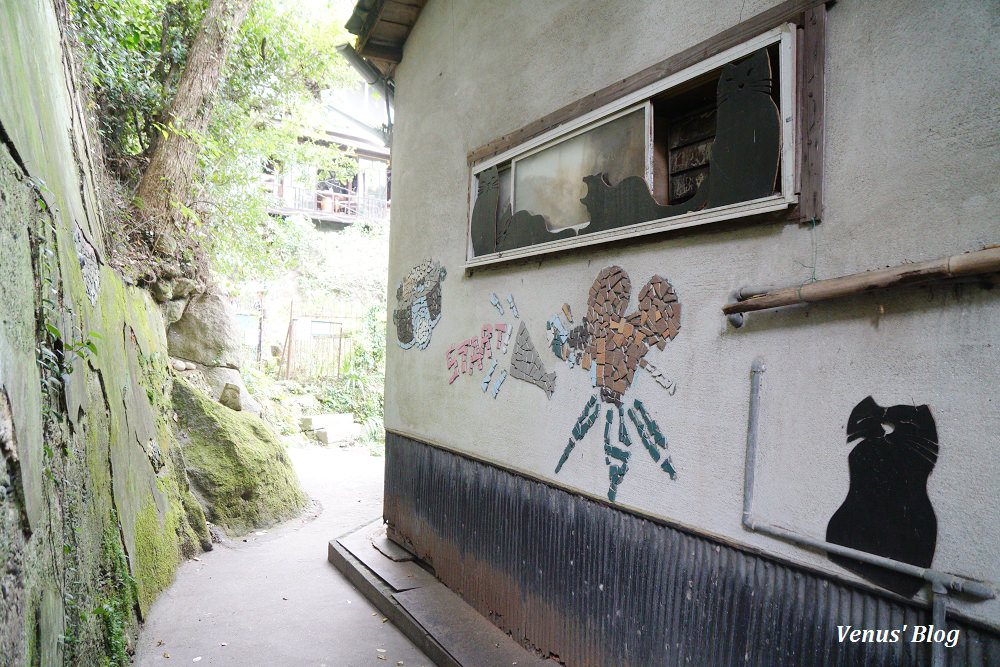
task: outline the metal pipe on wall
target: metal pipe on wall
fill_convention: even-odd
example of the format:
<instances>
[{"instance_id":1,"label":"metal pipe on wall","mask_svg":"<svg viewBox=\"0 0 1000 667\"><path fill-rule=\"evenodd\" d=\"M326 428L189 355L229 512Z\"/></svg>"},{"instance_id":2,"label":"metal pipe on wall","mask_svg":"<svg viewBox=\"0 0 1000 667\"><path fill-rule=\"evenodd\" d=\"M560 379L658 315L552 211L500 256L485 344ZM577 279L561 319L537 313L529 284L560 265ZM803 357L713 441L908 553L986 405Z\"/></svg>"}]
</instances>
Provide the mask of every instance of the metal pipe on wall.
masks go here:
<instances>
[{"instance_id":1,"label":"metal pipe on wall","mask_svg":"<svg viewBox=\"0 0 1000 667\"><path fill-rule=\"evenodd\" d=\"M943 629L945 629L947 624L946 615L946 603L948 595L948 589L940 582L934 582L932 585L932 615L933 627ZM947 664L944 642L932 642L932 667L942 667Z\"/></svg>"},{"instance_id":2,"label":"metal pipe on wall","mask_svg":"<svg viewBox=\"0 0 1000 667\"><path fill-rule=\"evenodd\" d=\"M783 528L755 520L752 513L761 381L765 368L762 358L756 358L752 365L748 421L743 516L743 525L748 531L757 532L801 546L857 560L925 580L931 584L932 620L936 628L946 628L946 602L949 590L966 595L979 601L996 598L996 591L993 585L968 578L914 565L798 534ZM932 667L944 667L946 660L943 644L936 642L932 644Z\"/></svg>"},{"instance_id":3,"label":"metal pipe on wall","mask_svg":"<svg viewBox=\"0 0 1000 667\"><path fill-rule=\"evenodd\" d=\"M759 296L772 290L769 288L760 288L744 287L732 291L730 294L728 304L742 302L753 297ZM745 313L741 312L735 312L726 314L728 322L735 328L741 328L745 322Z\"/></svg>"},{"instance_id":4,"label":"metal pipe on wall","mask_svg":"<svg viewBox=\"0 0 1000 667\"><path fill-rule=\"evenodd\" d=\"M994 246L983 250L954 255L929 261L900 265L884 269L852 274L835 278L810 282L798 286L766 291L760 291L744 288L731 293L729 302L722 309L723 313L730 317L730 322L737 327L742 325L742 319L734 320L733 316L743 313L803 303L820 301L863 293L895 286L917 284L930 281L964 277L1000 272L1000 246Z\"/></svg>"}]
</instances>

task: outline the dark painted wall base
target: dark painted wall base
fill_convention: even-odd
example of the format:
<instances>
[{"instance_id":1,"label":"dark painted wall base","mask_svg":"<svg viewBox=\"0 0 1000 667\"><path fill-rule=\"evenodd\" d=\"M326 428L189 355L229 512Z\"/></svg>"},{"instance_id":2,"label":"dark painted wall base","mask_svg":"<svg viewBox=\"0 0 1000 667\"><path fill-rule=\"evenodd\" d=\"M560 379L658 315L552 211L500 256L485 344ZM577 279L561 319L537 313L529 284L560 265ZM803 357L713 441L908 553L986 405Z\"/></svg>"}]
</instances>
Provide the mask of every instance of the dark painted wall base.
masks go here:
<instances>
[{"instance_id":1,"label":"dark painted wall base","mask_svg":"<svg viewBox=\"0 0 1000 667\"><path fill-rule=\"evenodd\" d=\"M929 611L804 569L630 514L487 464L475 461L390 432L386 444L385 516L395 537L433 566L438 577L522 644L556 656L567 665L666 665L727 666L929 665L930 643L911 643L914 626L930 624ZM960 619L949 618L949 629L961 630L957 647L947 650L949 665L1000 665L1000 635ZM839 643L838 625L864 629L901 630L898 643Z\"/></svg>"}]
</instances>

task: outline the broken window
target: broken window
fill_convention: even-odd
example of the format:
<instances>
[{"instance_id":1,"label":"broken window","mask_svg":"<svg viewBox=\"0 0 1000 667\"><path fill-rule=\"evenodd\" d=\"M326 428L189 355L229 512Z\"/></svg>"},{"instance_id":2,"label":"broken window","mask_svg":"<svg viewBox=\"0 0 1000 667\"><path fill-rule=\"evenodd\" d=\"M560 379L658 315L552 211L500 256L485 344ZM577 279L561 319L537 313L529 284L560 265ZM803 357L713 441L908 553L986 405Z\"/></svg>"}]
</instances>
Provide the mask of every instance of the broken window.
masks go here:
<instances>
[{"instance_id":1,"label":"broken window","mask_svg":"<svg viewBox=\"0 0 1000 667\"><path fill-rule=\"evenodd\" d=\"M570 227L585 227L590 219L587 208L582 202L587 190L584 179L591 174L605 174L615 183L630 176L649 177L648 124L648 105L644 104L571 136L558 139L555 143L536 149L513 161L514 184L512 205L515 210L526 210L543 216L549 231L557 232Z\"/></svg>"},{"instance_id":2,"label":"broken window","mask_svg":"<svg viewBox=\"0 0 1000 667\"><path fill-rule=\"evenodd\" d=\"M472 265L690 225L784 209L796 201L794 182L795 111L792 96L794 29L788 24L724 52L473 166L468 261Z\"/></svg>"}]
</instances>

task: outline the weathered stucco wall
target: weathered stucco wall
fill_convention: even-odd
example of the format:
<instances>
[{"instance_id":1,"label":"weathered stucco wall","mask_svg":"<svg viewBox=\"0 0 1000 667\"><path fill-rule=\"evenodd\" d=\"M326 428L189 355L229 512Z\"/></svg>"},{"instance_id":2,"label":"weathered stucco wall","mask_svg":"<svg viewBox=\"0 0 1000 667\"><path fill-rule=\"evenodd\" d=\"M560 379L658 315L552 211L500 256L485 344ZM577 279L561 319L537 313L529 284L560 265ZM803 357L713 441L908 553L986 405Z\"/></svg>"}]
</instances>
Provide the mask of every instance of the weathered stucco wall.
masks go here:
<instances>
[{"instance_id":1,"label":"weathered stucco wall","mask_svg":"<svg viewBox=\"0 0 1000 667\"><path fill-rule=\"evenodd\" d=\"M677 479L669 479L634 440L628 475L617 489L617 504L862 582L823 556L743 530L741 519L750 365L756 356L765 360L755 511L761 518L821 539L848 490L846 424L855 406L870 394L881 405L928 405L936 423L940 452L927 488L937 519L935 568L1000 583L1000 471L996 390L1000 365L1000 303L996 289L939 284L751 315L742 329L729 328L720 310L731 290L745 285L801 285L812 273L825 278L980 249L1000 240L1000 150L996 81L1000 78L1000 9L992 2L881 3L841 0L827 14L824 215L820 225L726 223L464 273L469 191L468 151L721 31L777 3L730 1L704 6L678 2L510 2L498 4L432 0L420 15L397 73L389 301L395 307L395 287L422 259L433 258L448 270L442 285L442 314L425 349L394 346L395 328L389 323L385 427L599 498L606 498L608 483L600 419L556 475L555 466L592 391L589 374L561 363L545 346L545 324L567 302L579 324L591 285L602 267L620 265L630 276L634 294L655 273L671 281L683 309L679 336L645 357L678 383L673 396L640 371L625 398L640 398L667 438ZM547 370L558 374L550 400L538 387L508 377L496 399L481 390L482 371L449 382L445 351L495 322L525 323ZM1000 627L1000 602L948 603L966 615ZM510 316L506 295L515 298L520 318ZM489 300L497 294L507 314L501 317Z\"/></svg>"},{"instance_id":2,"label":"weathered stucco wall","mask_svg":"<svg viewBox=\"0 0 1000 667\"><path fill-rule=\"evenodd\" d=\"M149 294L124 285L103 260L102 235L87 137L72 72L72 59L63 49L56 14L63 4L35 1L0 5L0 231L0 304L4 305L0 333L0 446L0 562L4 563L0 625L0 654L5 664L126 664L126 647L155 595L169 584L181 554L192 555L209 541L201 508L188 490L183 463L169 423L169 382L163 321Z\"/></svg>"}]
</instances>

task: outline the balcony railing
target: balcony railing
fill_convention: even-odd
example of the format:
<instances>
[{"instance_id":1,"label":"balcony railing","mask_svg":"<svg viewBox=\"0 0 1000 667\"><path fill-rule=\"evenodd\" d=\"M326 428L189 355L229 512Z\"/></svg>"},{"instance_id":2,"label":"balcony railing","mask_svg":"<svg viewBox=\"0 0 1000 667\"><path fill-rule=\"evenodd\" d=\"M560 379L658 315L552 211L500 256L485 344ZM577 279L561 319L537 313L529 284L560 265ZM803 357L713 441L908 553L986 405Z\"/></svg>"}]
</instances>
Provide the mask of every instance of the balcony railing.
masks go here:
<instances>
[{"instance_id":1,"label":"balcony railing","mask_svg":"<svg viewBox=\"0 0 1000 667\"><path fill-rule=\"evenodd\" d=\"M301 214L317 220L351 223L359 219L365 219L377 222L387 222L389 215L389 203L385 198L363 195L335 187L315 188L285 184L273 181L263 183L272 196L271 212L284 215Z\"/></svg>"}]
</instances>

